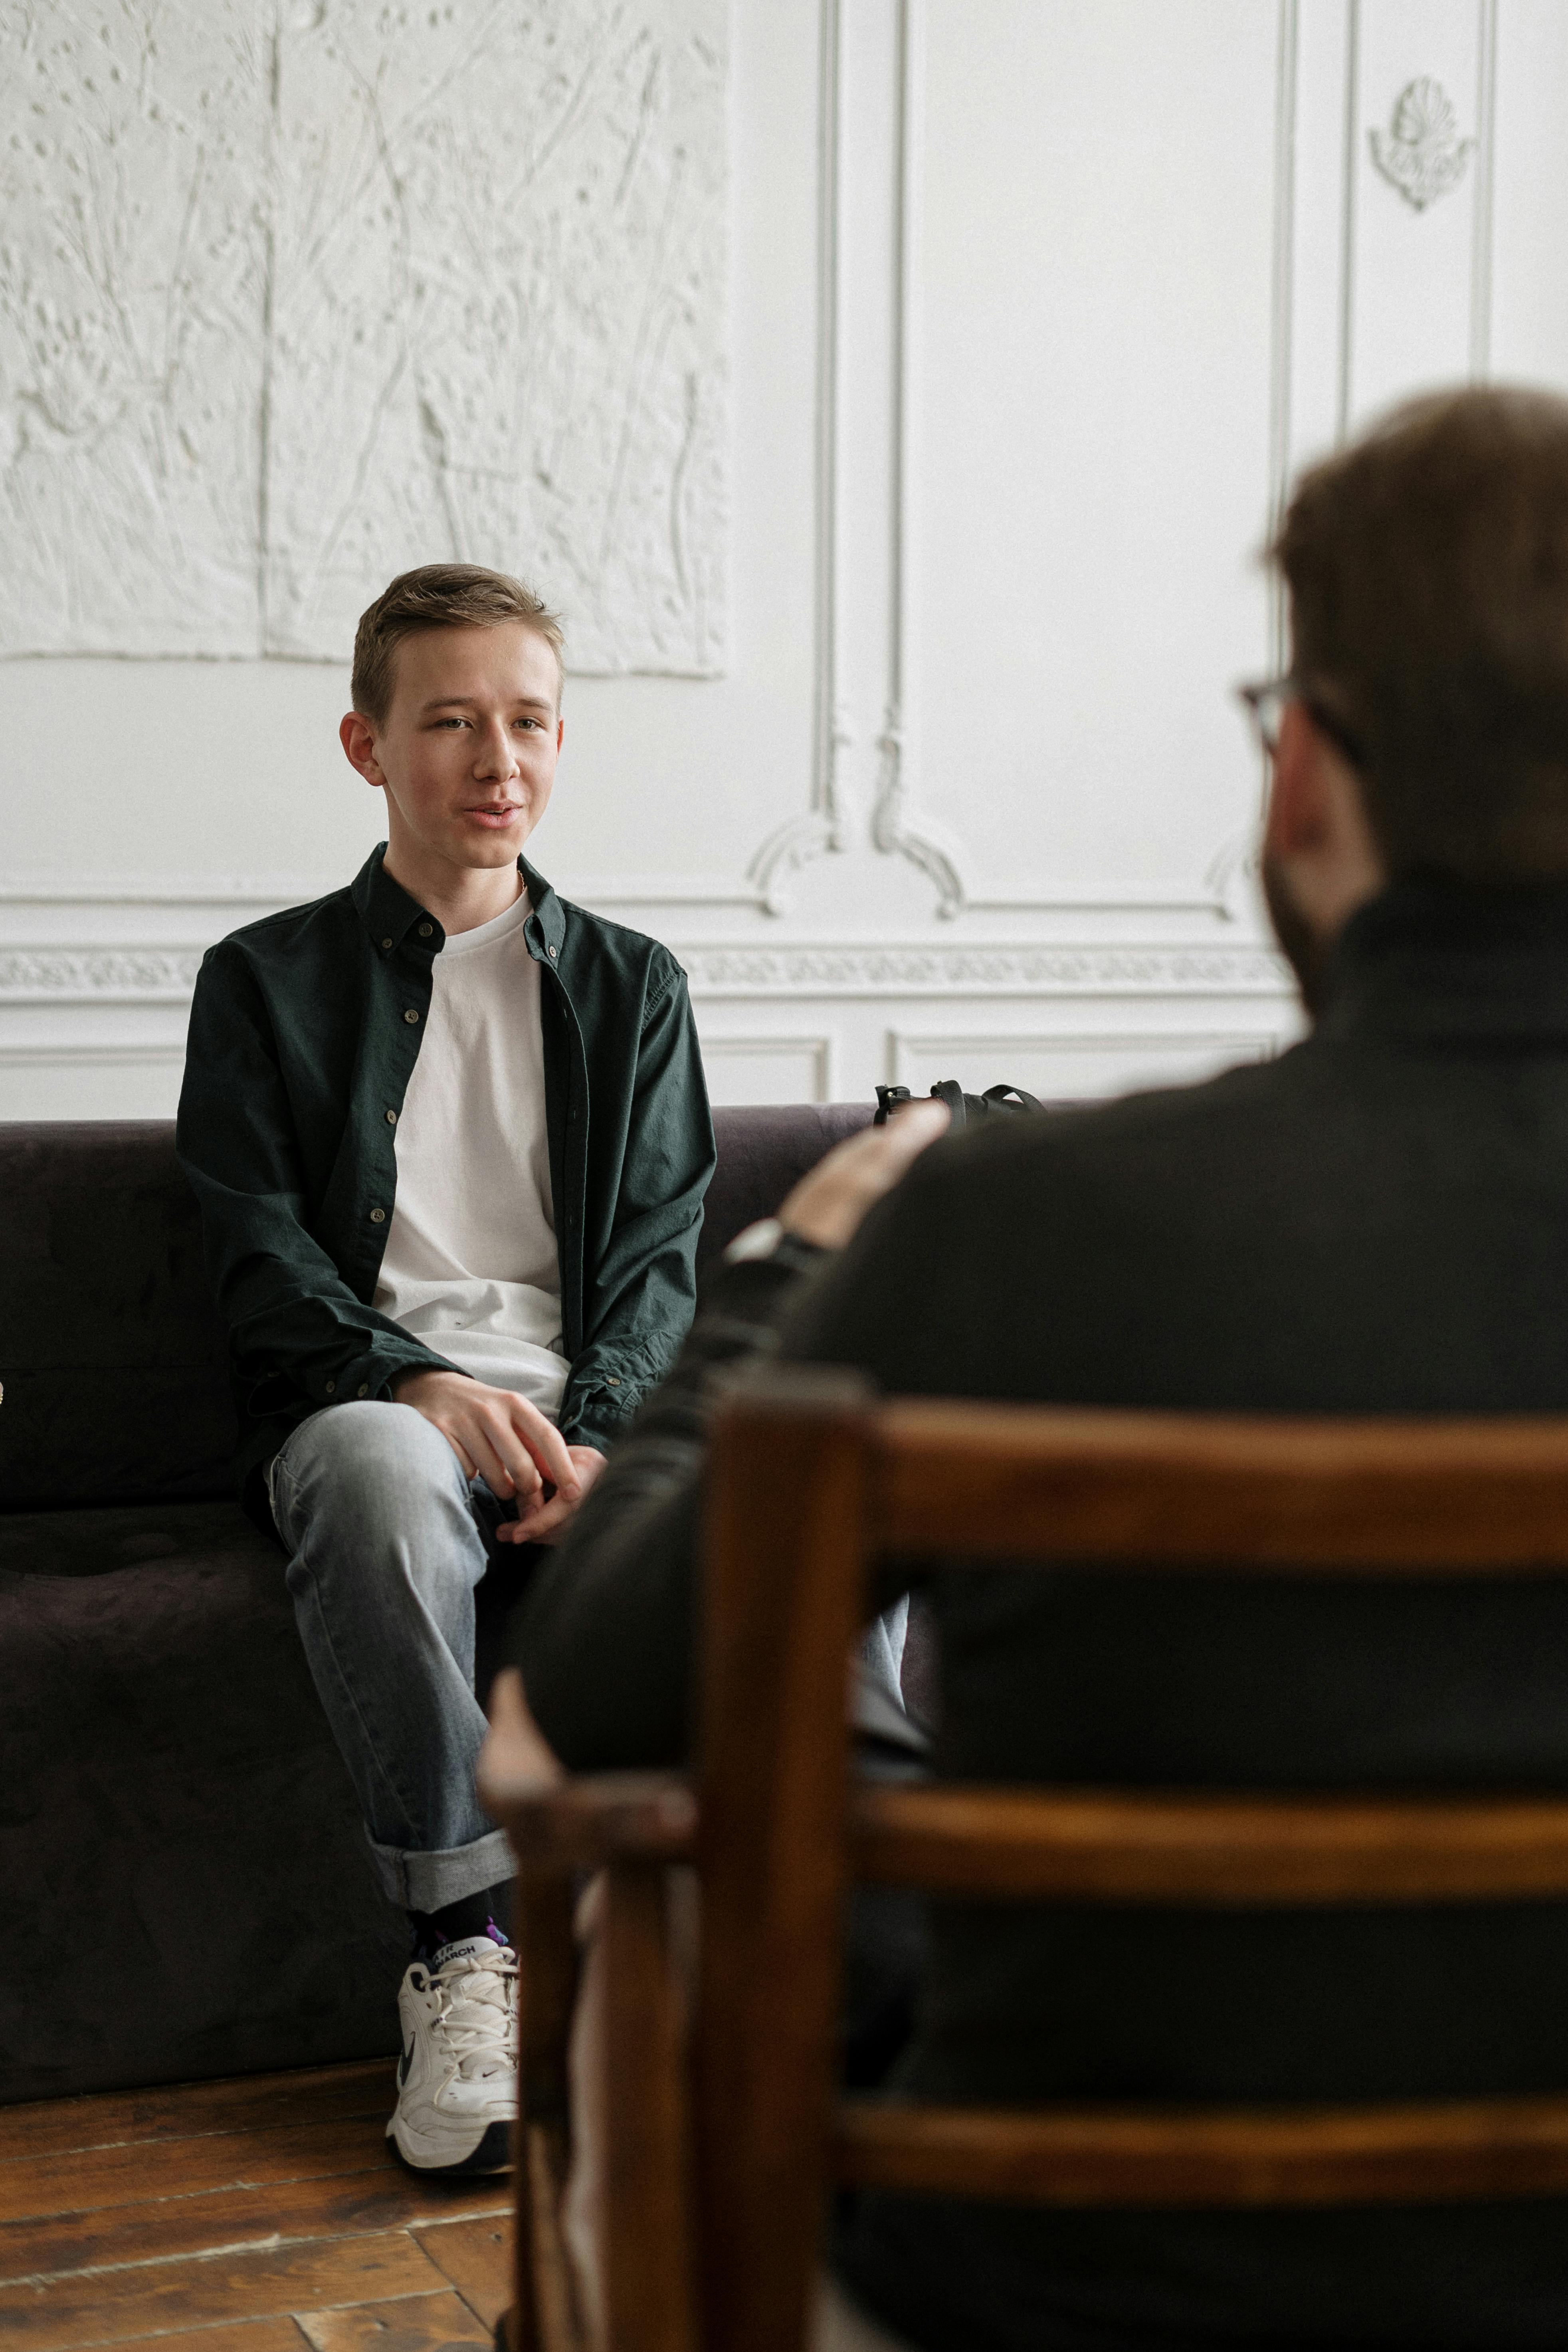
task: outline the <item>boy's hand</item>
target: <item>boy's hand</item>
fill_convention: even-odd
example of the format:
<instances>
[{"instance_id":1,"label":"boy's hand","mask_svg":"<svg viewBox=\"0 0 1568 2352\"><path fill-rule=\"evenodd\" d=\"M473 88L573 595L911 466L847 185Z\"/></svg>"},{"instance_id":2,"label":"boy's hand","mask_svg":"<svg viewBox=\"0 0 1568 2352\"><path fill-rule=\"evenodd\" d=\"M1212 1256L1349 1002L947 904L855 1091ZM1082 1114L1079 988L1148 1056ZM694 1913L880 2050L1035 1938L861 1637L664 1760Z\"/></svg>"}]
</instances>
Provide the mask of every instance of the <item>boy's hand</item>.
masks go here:
<instances>
[{"instance_id":1,"label":"boy's hand","mask_svg":"<svg viewBox=\"0 0 1568 2352\"><path fill-rule=\"evenodd\" d=\"M468 1477L482 1476L500 1501L515 1497L521 1512L531 1510L548 1481L565 1500L564 1517L579 1497L580 1472L557 1429L536 1407L512 1391L490 1387L458 1372L428 1370L409 1373L393 1384L394 1401L412 1406L447 1437Z\"/></svg>"},{"instance_id":2,"label":"boy's hand","mask_svg":"<svg viewBox=\"0 0 1568 2352\"><path fill-rule=\"evenodd\" d=\"M869 1126L835 1148L793 1188L777 1214L787 1231L824 1249L845 1248L871 1206L901 1179L919 1154L946 1131L950 1115L945 1103L927 1099L900 1109L882 1127Z\"/></svg>"},{"instance_id":3,"label":"boy's hand","mask_svg":"<svg viewBox=\"0 0 1568 2352\"><path fill-rule=\"evenodd\" d=\"M569 1496L559 1488L548 1500L542 1497L520 1510L517 1519L502 1521L495 1530L497 1541L514 1543L552 1543L605 1466L605 1457L595 1448L571 1444L565 1449L574 1468L578 1484L576 1493Z\"/></svg>"}]
</instances>

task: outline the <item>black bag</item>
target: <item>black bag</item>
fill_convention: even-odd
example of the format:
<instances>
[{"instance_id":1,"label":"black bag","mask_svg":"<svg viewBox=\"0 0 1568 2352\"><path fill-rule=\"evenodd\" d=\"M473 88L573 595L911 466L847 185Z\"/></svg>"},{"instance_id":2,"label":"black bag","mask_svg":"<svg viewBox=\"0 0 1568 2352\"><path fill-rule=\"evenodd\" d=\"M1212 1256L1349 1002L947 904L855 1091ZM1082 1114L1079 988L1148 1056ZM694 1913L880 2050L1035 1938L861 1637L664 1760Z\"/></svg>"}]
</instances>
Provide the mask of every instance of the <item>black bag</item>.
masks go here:
<instances>
[{"instance_id":1,"label":"black bag","mask_svg":"<svg viewBox=\"0 0 1568 2352\"><path fill-rule=\"evenodd\" d=\"M950 1132L955 1131L968 1121L995 1111L1040 1110L1037 1098L1017 1086L994 1085L979 1096L965 1093L958 1081L944 1081L931 1087L931 1097L946 1103L950 1110ZM878 1106L873 1124L886 1124L890 1113L914 1098L907 1086L877 1086Z\"/></svg>"}]
</instances>

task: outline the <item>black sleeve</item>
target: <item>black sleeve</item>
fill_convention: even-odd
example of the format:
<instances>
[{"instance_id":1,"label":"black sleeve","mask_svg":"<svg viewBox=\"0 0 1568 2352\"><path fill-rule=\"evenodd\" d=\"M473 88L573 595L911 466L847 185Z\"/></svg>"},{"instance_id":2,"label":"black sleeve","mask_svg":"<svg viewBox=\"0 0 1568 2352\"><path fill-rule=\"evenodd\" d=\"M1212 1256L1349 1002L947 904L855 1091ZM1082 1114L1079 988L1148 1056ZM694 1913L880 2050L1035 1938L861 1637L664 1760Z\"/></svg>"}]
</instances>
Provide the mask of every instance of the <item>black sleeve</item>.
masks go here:
<instances>
[{"instance_id":1,"label":"black sleeve","mask_svg":"<svg viewBox=\"0 0 1568 2352\"><path fill-rule=\"evenodd\" d=\"M813 1279L796 1261L774 1259L725 1268L716 1277L672 1372L645 1404L533 1583L508 1627L507 1654L521 1670L530 1705L543 1735L570 1769L644 1767L678 1763L689 1753L697 1558L707 1428L716 1397L730 1369L777 1347L779 1319L796 1292Z\"/></svg>"},{"instance_id":2,"label":"black sleeve","mask_svg":"<svg viewBox=\"0 0 1568 2352\"><path fill-rule=\"evenodd\" d=\"M726 1268L712 1286L671 1376L644 1407L515 1616L508 1642L542 1733L570 1769L675 1764L689 1754L702 1481L708 1423L726 1371L763 1353L867 1369L888 1390L912 1386L910 1349L930 1371L943 1360L930 1330L931 1289L917 1276L943 1219L940 1195L921 1178L933 1154L928 1152L895 1194L877 1206L844 1255L824 1253L809 1273L778 1258Z\"/></svg>"}]
</instances>

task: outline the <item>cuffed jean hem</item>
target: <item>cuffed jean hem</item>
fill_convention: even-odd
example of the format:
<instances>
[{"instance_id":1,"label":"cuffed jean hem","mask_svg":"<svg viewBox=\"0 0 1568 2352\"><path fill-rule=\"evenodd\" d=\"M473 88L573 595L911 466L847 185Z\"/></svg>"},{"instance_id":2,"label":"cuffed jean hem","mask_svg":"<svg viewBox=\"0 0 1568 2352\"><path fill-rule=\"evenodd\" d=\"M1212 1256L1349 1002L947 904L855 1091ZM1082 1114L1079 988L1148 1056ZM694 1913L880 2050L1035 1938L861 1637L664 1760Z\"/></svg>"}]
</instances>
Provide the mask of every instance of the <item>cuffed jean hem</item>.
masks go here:
<instances>
[{"instance_id":1,"label":"cuffed jean hem","mask_svg":"<svg viewBox=\"0 0 1568 2352\"><path fill-rule=\"evenodd\" d=\"M498 1830L461 1847L441 1851L412 1851L381 1844L366 1836L382 1891L404 1909L429 1913L512 1879L516 1866L505 1832Z\"/></svg>"}]
</instances>

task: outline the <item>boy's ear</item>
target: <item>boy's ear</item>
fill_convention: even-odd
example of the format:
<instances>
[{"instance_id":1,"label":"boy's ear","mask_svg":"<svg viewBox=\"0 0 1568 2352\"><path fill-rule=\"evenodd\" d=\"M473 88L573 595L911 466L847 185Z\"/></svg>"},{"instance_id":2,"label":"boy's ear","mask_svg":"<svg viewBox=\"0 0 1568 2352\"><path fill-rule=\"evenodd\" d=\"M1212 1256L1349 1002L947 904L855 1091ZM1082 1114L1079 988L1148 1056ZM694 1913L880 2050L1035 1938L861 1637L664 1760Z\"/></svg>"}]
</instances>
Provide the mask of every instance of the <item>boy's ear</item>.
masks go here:
<instances>
[{"instance_id":1,"label":"boy's ear","mask_svg":"<svg viewBox=\"0 0 1568 2352\"><path fill-rule=\"evenodd\" d=\"M365 715L356 710L350 710L340 723L340 740L351 765L372 785L378 788L384 785L385 779L375 755L374 735L371 721Z\"/></svg>"}]
</instances>

